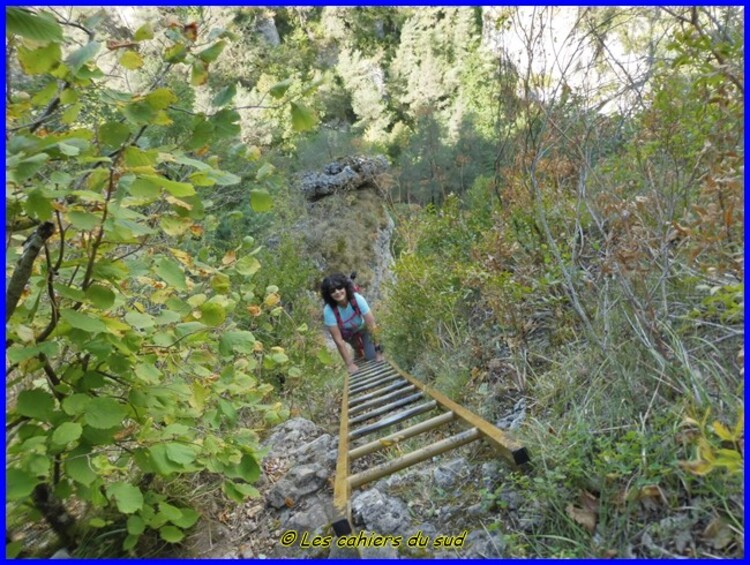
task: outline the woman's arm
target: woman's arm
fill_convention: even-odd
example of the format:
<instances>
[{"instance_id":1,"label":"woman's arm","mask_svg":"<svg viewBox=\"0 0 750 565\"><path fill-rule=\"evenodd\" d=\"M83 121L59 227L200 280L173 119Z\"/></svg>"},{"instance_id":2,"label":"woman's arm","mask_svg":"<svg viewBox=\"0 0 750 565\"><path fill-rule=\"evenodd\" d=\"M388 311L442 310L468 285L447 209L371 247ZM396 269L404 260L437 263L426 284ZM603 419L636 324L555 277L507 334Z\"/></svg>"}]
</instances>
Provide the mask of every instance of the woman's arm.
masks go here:
<instances>
[{"instance_id":1,"label":"woman's arm","mask_svg":"<svg viewBox=\"0 0 750 565\"><path fill-rule=\"evenodd\" d=\"M341 334L340 330L338 326L327 326L341 356L346 366L349 373L352 374L358 370L358 366L354 363L353 358L349 349Z\"/></svg>"}]
</instances>

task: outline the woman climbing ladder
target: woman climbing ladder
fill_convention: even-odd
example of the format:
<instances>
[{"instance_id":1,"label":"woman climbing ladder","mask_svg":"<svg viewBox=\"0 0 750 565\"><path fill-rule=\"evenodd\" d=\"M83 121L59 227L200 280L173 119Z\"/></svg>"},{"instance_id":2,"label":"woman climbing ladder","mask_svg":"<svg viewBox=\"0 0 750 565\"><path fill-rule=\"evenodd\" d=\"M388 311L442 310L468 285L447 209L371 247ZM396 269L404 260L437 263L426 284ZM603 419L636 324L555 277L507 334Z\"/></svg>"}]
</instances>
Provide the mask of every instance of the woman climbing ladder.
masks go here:
<instances>
[{"instance_id":1,"label":"woman climbing ladder","mask_svg":"<svg viewBox=\"0 0 750 565\"><path fill-rule=\"evenodd\" d=\"M357 357L361 359L382 361L380 346L373 341L377 330L375 319L365 298L356 291L352 279L340 273L335 273L325 278L321 284L321 295L325 303L323 311L324 323L328 329L350 374L355 373L358 369L355 360L346 344L351 344Z\"/></svg>"}]
</instances>

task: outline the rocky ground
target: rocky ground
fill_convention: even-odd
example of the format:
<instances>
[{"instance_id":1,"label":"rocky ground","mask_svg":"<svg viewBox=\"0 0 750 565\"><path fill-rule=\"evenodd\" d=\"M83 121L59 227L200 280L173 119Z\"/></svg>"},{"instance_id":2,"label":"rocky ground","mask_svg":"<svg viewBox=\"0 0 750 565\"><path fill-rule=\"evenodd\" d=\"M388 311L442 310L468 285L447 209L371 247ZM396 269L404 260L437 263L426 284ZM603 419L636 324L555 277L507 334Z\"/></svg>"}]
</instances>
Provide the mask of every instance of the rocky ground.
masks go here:
<instances>
[{"instance_id":1,"label":"rocky ground","mask_svg":"<svg viewBox=\"0 0 750 565\"><path fill-rule=\"evenodd\" d=\"M407 557L496 558L505 556L504 534L495 527L504 512L516 527L531 527L535 520L535 506L527 504L511 490L504 490L500 498L488 497L486 493L493 492L509 469L489 454L486 447L466 447L378 481L369 488L356 491L352 498L352 517L355 529L346 543L360 548L339 547L329 525L334 516L332 510L333 482L337 453L337 438L325 432L308 419L294 418L277 427L264 443L268 453L263 462L264 475L259 487L262 496L239 505L218 509L214 516L204 518L185 547L190 556L204 558L396 558ZM296 540L286 548L280 541L291 531L296 532Z\"/></svg>"}]
</instances>

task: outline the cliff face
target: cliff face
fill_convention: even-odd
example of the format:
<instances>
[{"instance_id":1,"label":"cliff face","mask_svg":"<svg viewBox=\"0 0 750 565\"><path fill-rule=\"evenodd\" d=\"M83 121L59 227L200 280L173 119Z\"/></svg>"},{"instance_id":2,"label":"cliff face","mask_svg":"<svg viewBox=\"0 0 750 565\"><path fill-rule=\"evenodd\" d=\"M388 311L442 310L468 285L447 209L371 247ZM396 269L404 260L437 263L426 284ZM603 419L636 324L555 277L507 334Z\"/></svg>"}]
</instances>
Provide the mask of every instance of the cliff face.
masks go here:
<instances>
[{"instance_id":1,"label":"cliff face","mask_svg":"<svg viewBox=\"0 0 750 565\"><path fill-rule=\"evenodd\" d=\"M306 220L297 227L305 234L306 250L320 269L321 277L333 272L357 273L357 281L369 302L374 305L384 298L385 283L392 277L391 267L394 260L390 250L394 224L387 212L382 180L389 166L384 156L367 157L356 156L341 159L325 165L320 170L304 172L298 176L296 185L308 203Z\"/></svg>"}]
</instances>

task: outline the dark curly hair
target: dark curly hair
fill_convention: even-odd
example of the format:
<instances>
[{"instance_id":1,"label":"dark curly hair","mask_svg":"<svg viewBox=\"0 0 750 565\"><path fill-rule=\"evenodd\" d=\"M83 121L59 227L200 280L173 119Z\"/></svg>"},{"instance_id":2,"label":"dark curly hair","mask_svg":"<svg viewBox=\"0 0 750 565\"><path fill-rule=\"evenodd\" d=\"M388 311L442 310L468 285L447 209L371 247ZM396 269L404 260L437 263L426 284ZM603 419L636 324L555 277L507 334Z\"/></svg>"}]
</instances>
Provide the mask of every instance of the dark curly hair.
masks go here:
<instances>
[{"instance_id":1,"label":"dark curly hair","mask_svg":"<svg viewBox=\"0 0 750 565\"><path fill-rule=\"evenodd\" d=\"M354 300L354 286L352 280L342 273L334 273L323 280L320 287L321 296L327 305L328 304L332 309L337 305L336 301L332 298L331 294L333 290L342 286L346 288L347 300L350 302Z\"/></svg>"}]
</instances>

